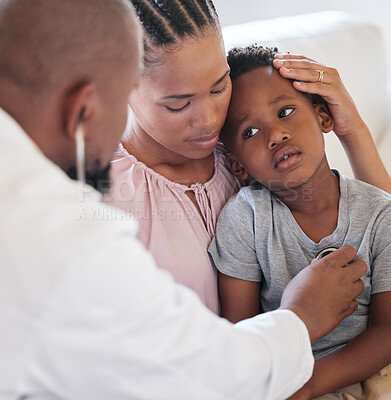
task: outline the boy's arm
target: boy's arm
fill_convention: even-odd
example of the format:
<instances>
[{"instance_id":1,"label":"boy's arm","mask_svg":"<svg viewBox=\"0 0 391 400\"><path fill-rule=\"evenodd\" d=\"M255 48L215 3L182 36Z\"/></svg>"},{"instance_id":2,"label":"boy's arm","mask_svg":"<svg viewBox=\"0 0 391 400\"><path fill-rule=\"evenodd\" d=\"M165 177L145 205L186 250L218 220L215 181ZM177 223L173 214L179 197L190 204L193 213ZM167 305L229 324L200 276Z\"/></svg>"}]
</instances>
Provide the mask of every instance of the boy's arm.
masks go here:
<instances>
[{"instance_id":1,"label":"boy's arm","mask_svg":"<svg viewBox=\"0 0 391 400\"><path fill-rule=\"evenodd\" d=\"M334 120L334 131L339 138L346 152L356 178L371 184L391 193L391 179L384 166L368 128L360 116L354 102L345 87L336 69L328 67L302 56L287 54L277 54L273 64L283 77L296 80L293 84L297 90L321 96L327 103ZM318 81L320 77L320 70L324 71L322 82Z\"/></svg>"},{"instance_id":2,"label":"boy's arm","mask_svg":"<svg viewBox=\"0 0 391 400\"><path fill-rule=\"evenodd\" d=\"M211 241L208 251L212 262L218 272L218 285L221 307L221 313L223 317L234 323L254 316L260 313L260 283L262 279L262 272L257 257L255 246L254 207L251 195L247 196L247 189L242 189L239 193L230 199L220 213L217 223L215 236Z\"/></svg>"},{"instance_id":3,"label":"boy's arm","mask_svg":"<svg viewBox=\"0 0 391 400\"><path fill-rule=\"evenodd\" d=\"M253 282L234 278L219 272L218 275L218 283L221 306L221 316L234 323L236 323L240 321L254 316L260 313L260 282Z\"/></svg>"},{"instance_id":4,"label":"boy's arm","mask_svg":"<svg viewBox=\"0 0 391 400\"><path fill-rule=\"evenodd\" d=\"M312 378L306 385L288 400L311 399L344 387L361 381L369 377L391 362L391 292L385 292L373 295L371 301L369 319L369 328L340 350L329 356L316 362Z\"/></svg>"}]
</instances>

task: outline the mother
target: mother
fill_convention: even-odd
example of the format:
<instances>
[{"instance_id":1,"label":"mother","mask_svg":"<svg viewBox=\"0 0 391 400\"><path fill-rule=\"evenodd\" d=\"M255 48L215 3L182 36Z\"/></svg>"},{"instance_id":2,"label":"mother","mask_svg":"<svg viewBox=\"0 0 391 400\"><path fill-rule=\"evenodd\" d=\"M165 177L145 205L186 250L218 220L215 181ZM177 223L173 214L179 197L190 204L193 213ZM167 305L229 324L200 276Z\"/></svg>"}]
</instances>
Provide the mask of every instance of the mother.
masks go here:
<instances>
[{"instance_id":1,"label":"mother","mask_svg":"<svg viewBox=\"0 0 391 400\"><path fill-rule=\"evenodd\" d=\"M213 312L219 313L216 275L206 251L212 237L219 212L230 196L239 189L240 184L225 167L223 149L217 144L220 130L223 126L231 94L231 83L218 16L211 0L132 0L144 29L145 69L140 84L129 98L130 110L127 128L112 164L113 192L113 204L133 213L140 222L139 238L153 254L159 266L171 272L175 280L193 289ZM382 164L368 129L361 119L359 126L350 124L351 116L358 114L336 71L302 57L282 56L281 60L275 60L275 65L285 77L307 82L295 88L323 96L328 102L336 122L336 133L343 143L358 178L389 190L391 186L390 179ZM322 69L328 77L327 84L316 83L318 76L317 69ZM332 100L342 96L344 101L337 103Z\"/></svg>"}]
</instances>

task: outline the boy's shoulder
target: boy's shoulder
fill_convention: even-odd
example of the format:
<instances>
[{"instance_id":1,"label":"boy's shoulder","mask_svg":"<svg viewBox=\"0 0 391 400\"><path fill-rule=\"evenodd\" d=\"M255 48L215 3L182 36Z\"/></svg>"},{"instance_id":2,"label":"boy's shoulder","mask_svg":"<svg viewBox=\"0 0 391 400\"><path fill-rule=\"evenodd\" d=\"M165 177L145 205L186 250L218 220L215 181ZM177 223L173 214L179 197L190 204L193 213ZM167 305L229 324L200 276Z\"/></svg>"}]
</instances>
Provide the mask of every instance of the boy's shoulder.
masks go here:
<instances>
[{"instance_id":1,"label":"boy's shoulder","mask_svg":"<svg viewBox=\"0 0 391 400\"><path fill-rule=\"evenodd\" d=\"M271 204L273 201L271 197L271 193L259 183L255 182L247 186L243 187L234 195L230 198L219 214L217 225L217 229L228 229L227 226L229 226L233 229L243 230L243 232L253 232L254 220L255 220L262 216L263 219L271 218L272 214L271 212L272 208Z\"/></svg>"},{"instance_id":2,"label":"boy's shoulder","mask_svg":"<svg viewBox=\"0 0 391 400\"><path fill-rule=\"evenodd\" d=\"M262 199L271 198L271 193L257 181L253 181L248 185L241 188L235 195L230 198L230 201L237 202L247 202L251 203L258 200Z\"/></svg>"},{"instance_id":3,"label":"boy's shoulder","mask_svg":"<svg viewBox=\"0 0 391 400\"><path fill-rule=\"evenodd\" d=\"M223 208L222 213L231 213L240 211L242 215L246 212L251 213L255 211L259 212L259 208L267 207L267 204L270 204L271 198L271 193L258 182L255 181L247 186L241 188L236 194L231 197Z\"/></svg>"}]
</instances>

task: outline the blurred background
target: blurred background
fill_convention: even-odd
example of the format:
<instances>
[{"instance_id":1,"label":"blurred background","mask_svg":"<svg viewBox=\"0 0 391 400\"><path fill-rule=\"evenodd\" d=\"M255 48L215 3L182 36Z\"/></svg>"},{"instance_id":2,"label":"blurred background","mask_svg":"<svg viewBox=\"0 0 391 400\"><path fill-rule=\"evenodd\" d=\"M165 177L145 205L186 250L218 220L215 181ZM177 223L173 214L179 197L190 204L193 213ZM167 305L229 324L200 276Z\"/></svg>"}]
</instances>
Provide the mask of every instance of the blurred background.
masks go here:
<instances>
[{"instance_id":1,"label":"blurred background","mask_svg":"<svg viewBox=\"0 0 391 400\"><path fill-rule=\"evenodd\" d=\"M362 117L369 127L384 163L391 175L391 158L389 154L391 147L391 64L391 2L387 0L329 0L325 1L303 0L280 0L276 1L248 0L213 0L220 18L227 50L235 46L244 46L255 42L267 46L276 46L281 50L305 55L327 65L337 68L345 84L356 103ZM353 176L346 154L336 136L330 134L325 136L327 153L330 164L341 171L344 175Z\"/></svg>"},{"instance_id":2,"label":"blurred background","mask_svg":"<svg viewBox=\"0 0 391 400\"><path fill-rule=\"evenodd\" d=\"M323 1L305 0L280 0L276 1L270 0L213 0L219 15L222 26L261 19L265 19L330 10L342 11L362 17L368 21L377 24L382 30L387 52L387 65L389 73L391 72L391 2L388 0L327 0Z\"/></svg>"}]
</instances>

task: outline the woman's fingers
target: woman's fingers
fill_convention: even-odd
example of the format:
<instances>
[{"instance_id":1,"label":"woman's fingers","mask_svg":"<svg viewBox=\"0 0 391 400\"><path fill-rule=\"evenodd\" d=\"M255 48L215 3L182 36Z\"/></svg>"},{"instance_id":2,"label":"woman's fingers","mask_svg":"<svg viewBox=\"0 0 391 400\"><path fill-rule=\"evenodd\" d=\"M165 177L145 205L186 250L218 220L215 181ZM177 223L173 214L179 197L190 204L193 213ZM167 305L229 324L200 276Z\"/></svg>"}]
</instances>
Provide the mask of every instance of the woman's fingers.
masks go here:
<instances>
[{"instance_id":1,"label":"woman's fingers","mask_svg":"<svg viewBox=\"0 0 391 400\"><path fill-rule=\"evenodd\" d=\"M294 88L299 91L312 94L322 97L326 102L334 120L334 132L339 136L343 136L351 133L357 130L362 130L363 122L351 97L344 86L339 74L335 68L329 67L304 56L293 54L278 54L273 61L273 66L278 70L282 77L292 80Z\"/></svg>"},{"instance_id":2,"label":"woman's fingers","mask_svg":"<svg viewBox=\"0 0 391 400\"><path fill-rule=\"evenodd\" d=\"M276 54L275 57L277 59L305 59L311 61L315 61L307 57L301 55L288 53L278 53L280 54Z\"/></svg>"},{"instance_id":3,"label":"woman's fingers","mask_svg":"<svg viewBox=\"0 0 391 400\"><path fill-rule=\"evenodd\" d=\"M320 70L327 71L330 75L334 76L335 75L339 75L337 70L333 67L329 67L318 62L311 60L304 57L300 59L295 58L289 59L279 59L275 58L273 61L273 66L279 69L283 67L290 69L307 69L317 71L315 70Z\"/></svg>"},{"instance_id":4,"label":"woman's fingers","mask_svg":"<svg viewBox=\"0 0 391 400\"><path fill-rule=\"evenodd\" d=\"M319 82L308 82L294 81L293 83L293 87L298 91L320 96L325 99L324 100L328 101L332 100L332 94L334 93L330 93L330 86ZM331 99L330 97L331 94Z\"/></svg>"},{"instance_id":5,"label":"woman's fingers","mask_svg":"<svg viewBox=\"0 0 391 400\"><path fill-rule=\"evenodd\" d=\"M338 72L335 68L329 67L313 61L304 57L298 60L297 58L284 60L278 59L273 60L273 66L278 69L281 75L286 78L298 81L307 82L327 84L335 85L336 87L341 86L342 83Z\"/></svg>"},{"instance_id":6,"label":"woman's fingers","mask_svg":"<svg viewBox=\"0 0 391 400\"><path fill-rule=\"evenodd\" d=\"M297 90L308 93L317 94L324 97L328 101L335 102L334 96L340 96L343 89L343 85L338 72L335 68L325 66L305 57L298 59L296 55L291 56L296 58L280 60L282 59L275 59L273 65L278 68L280 73L283 77L294 81L293 85Z\"/></svg>"},{"instance_id":7,"label":"woman's fingers","mask_svg":"<svg viewBox=\"0 0 391 400\"><path fill-rule=\"evenodd\" d=\"M339 96L342 87L337 82L337 78L334 76L330 76L327 71L313 69L297 69L293 70L291 69L281 68L279 71L281 75L285 78L293 80L293 85L296 90L307 93L320 95L326 100L333 102L332 98L334 93ZM323 71L323 73L319 72Z\"/></svg>"},{"instance_id":8,"label":"woman's fingers","mask_svg":"<svg viewBox=\"0 0 391 400\"><path fill-rule=\"evenodd\" d=\"M285 78L294 80L301 81L316 83L320 83L327 84L334 83L336 79L335 75L330 74L328 70L319 66L319 69L305 69L299 68L293 69L285 67L280 68L280 74Z\"/></svg>"}]
</instances>

